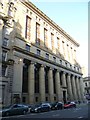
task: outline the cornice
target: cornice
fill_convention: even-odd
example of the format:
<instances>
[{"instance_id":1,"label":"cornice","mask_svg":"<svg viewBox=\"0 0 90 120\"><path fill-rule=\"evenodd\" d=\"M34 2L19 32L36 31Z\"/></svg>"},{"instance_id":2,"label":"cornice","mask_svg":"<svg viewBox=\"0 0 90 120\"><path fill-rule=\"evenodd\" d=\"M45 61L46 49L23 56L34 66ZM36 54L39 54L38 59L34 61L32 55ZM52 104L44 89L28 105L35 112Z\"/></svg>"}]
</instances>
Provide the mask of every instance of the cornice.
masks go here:
<instances>
[{"instance_id":1,"label":"cornice","mask_svg":"<svg viewBox=\"0 0 90 120\"><path fill-rule=\"evenodd\" d=\"M82 73L78 72L64 66L49 60L35 54L20 48L16 46L13 46L13 50L15 50L24 54L27 55L34 57L41 60L49 63L53 65L55 65L62 68L70 71L76 73L80 75L82 75Z\"/></svg>"},{"instance_id":2,"label":"cornice","mask_svg":"<svg viewBox=\"0 0 90 120\"><path fill-rule=\"evenodd\" d=\"M22 3L30 9L37 14L42 18L46 20L44 21L46 21L56 29L58 29L56 30L60 32L65 36L78 47L79 47L79 43L78 43L68 34L59 26L45 14L32 3L28 0L24 0L26 1L21 1Z\"/></svg>"}]
</instances>

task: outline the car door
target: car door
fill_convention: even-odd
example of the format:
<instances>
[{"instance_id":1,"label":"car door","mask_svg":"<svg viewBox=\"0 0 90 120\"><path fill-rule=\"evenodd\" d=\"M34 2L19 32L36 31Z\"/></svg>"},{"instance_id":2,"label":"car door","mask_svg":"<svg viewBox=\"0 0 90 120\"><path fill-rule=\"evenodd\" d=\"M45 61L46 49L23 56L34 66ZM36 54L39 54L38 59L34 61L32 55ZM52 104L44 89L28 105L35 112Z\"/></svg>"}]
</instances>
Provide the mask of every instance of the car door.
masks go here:
<instances>
[{"instance_id":1,"label":"car door","mask_svg":"<svg viewBox=\"0 0 90 120\"><path fill-rule=\"evenodd\" d=\"M49 107L49 106L44 104L43 107L43 111L47 111Z\"/></svg>"},{"instance_id":2,"label":"car door","mask_svg":"<svg viewBox=\"0 0 90 120\"><path fill-rule=\"evenodd\" d=\"M18 110L18 105L16 104L12 106L10 111L11 113L11 115L15 115L18 114L17 108Z\"/></svg>"}]
</instances>

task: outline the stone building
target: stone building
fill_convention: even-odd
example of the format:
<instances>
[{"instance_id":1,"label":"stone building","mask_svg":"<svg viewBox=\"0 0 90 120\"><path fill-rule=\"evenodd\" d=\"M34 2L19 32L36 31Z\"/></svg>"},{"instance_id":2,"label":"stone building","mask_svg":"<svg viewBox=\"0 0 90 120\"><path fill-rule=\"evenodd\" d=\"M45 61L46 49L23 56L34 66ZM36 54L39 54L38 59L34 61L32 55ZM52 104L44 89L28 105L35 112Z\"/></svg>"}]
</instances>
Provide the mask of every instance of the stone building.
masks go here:
<instances>
[{"instance_id":1,"label":"stone building","mask_svg":"<svg viewBox=\"0 0 90 120\"><path fill-rule=\"evenodd\" d=\"M84 101L83 90L83 85L81 69L80 65L77 63L76 56L77 49L80 45L69 35L46 15L33 4L27 0L1 0L0 3L0 50L3 52L0 52L0 90L2 90L2 97L0 98L0 102L3 102L4 106L13 103L17 103L21 102L26 103L32 103L48 101L52 102L55 101L60 101L65 102L69 100L72 101Z\"/></svg>"},{"instance_id":2,"label":"stone building","mask_svg":"<svg viewBox=\"0 0 90 120\"><path fill-rule=\"evenodd\" d=\"M84 86L84 91L85 89L84 93L85 95L88 94L90 95L90 75L89 77L85 77L83 78Z\"/></svg>"}]
</instances>

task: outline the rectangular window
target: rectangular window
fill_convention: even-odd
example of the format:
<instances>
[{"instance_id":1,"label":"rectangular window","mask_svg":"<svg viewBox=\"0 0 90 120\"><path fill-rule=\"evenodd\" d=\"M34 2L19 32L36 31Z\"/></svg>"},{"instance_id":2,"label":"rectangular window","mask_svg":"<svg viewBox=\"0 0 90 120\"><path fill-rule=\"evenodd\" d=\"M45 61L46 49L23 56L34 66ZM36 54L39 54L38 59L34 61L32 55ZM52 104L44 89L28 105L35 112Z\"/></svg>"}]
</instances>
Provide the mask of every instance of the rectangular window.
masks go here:
<instances>
[{"instance_id":1,"label":"rectangular window","mask_svg":"<svg viewBox=\"0 0 90 120\"><path fill-rule=\"evenodd\" d=\"M4 38L3 42L3 46L8 46L8 39L6 38Z\"/></svg>"},{"instance_id":2,"label":"rectangular window","mask_svg":"<svg viewBox=\"0 0 90 120\"><path fill-rule=\"evenodd\" d=\"M59 51L60 49L60 40L57 36L57 47Z\"/></svg>"},{"instance_id":3,"label":"rectangular window","mask_svg":"<svg viewBox=\"0 0 90 120\"><path fill-rule=\"evenodd\" d=\"M2 53L2 61L6 61L7 57L7 51L3 50Z\"/></svg>"},{"instance_id":4,"label":"rectangular window","mask_svg":"<svg viewBox=\"0 0 90 120\"><path fill-rule=\"evenodd\" d=\"M85 86L87 86L87 83L85 83Z\"/></svg>"},{"instance_id":5,"label":"rectangular window","mask_svg":"<svg viewBox=\"0 0 90 120\"><path fill-rule=\"evenodd\" d=\"M56 57L53 57L54 62L56 62Z\"/></svg>"},{"instance_id":6,"label":"rectangular window","mask_svg":"<svg viewBox=\"0 0 90 120\"><path fill-rule=\"evenodd\" d=\"M52 49L54 49L54 34L51 33L51 39Z\"/></svg>"},{"instance_id":7,"label":"rectangular window","mask_svg":"<svg viewBox=\"0 0 90 120\"><path fill-rule=\"evenodd\" d=\"M49 59L49 55L50 54L46 53L46 58Z\"/></svg>"},{"instance_id":8,"label":"rectangular window","mask_svg":"<svg viewBox=\"0 0 90 120\"><path fill-rule=\"evenodd\" d=\"M40 45L40 24L36 23L36 44Z\"/></svg>"},{"instance_id":9,"label":"rectangular window","mask_svg":"<svg viewBox=\"0 0 90 120\"><path fill-rule=\"evenodd\" d=\"M47 29L44 28L44 46L47 47L48 46L47 35Z\"/></svg>"},{"instance_id":10,"label":"rectangular window","mask_svg":"<svg viewBox=\"0 0 90 120\"><path fill-rule=\"evenodd\" d=\"M26 44L26 50L29 51L30 51L30 45Z\"/></svg>"},{"instance_id":11,"label":"rectangular window","mask_svg":"<svg viewBox=\"0 0 90 120\"><path fill-rule=\"evenodd\" d=\"M28 16L26 16L26 25L25 38L29 40L30 40L30 36L31 28L31 18Z\"/></svg>"},{"instance_id":12,"label":"rectangular window","mask_svg":"<svg viewBox=\"0 0 90 120\"><path fill-rule=\"evenodd\" d=\"M7 66L2 65L2 76L6 76L6 72Z\"/></svg>"},{"instance_id":13,"label":"rectangular window","mask_svg":"<svg viewBox=\"0 0 90 120\"><path fill-rule=\"evenodd\" d=\"M67 67L67 63L65 62L66 67Z\"/></svg>"},{"instance_id":14,"label":"rectangular window","mask_svg":"<svg viewBox=\"0 0 90 120\"><path fill-rule=\"evenodd\" d=\"M62 60L60 60L60 64L62 64Z\"/></svg>"},{"instance_id":15,"label":"rectangular window","mask_svg":"<svg viewBox=\"0 0 90 120\"><path fill-rule=\"evenodd\" d=\"M37 55L41 56L40 55L40 51L41 50L37 49Z\"/></svg>"}]
</instances>

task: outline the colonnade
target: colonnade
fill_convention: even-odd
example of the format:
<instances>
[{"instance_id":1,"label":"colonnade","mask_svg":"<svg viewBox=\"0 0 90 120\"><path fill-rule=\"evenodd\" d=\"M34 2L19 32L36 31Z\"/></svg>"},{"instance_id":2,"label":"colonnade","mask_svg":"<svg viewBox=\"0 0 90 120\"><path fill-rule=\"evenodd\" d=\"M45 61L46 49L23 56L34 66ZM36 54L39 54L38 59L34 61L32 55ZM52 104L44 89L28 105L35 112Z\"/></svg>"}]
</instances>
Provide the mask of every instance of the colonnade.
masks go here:
<instances>
[{"instance_id":1,"label":"colonnade","mask_svg":"<svg viewBox=\"0 0 90 120\"><path fill-rule=\"evenodd\" d=\"M84 99L83 92L82 81L81 77L76 76L73 74L67 73L64 71L62 71L56 70L55 75L55 84L53 81L53 68L50 68L49 66L48 75L48 89L49 101L52 102L54 101L54 95L56 94L57 101L62 101L63 99L63 89L66 90L66 96L67 96L66 100L75 101L83 101ZM28 68L28 89L29 103L33 103L35 99L35 84L34 86L35 82L35 75L34 71L35 67L33 62L31 62ZM39 72L38 70L39 74L39 100L42 102L46 101L46 99L45 86L46 88L45 83L45 68L44 70L45 66L44 65L40 65ZM54 83L56 87L56 93L54 93ZM62 73L60 77L60 72L62 72ZM62 81L62 84L60 84L61 82L59 81Z\"/></svg>"}]
</instances>

